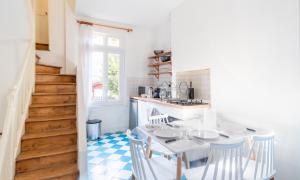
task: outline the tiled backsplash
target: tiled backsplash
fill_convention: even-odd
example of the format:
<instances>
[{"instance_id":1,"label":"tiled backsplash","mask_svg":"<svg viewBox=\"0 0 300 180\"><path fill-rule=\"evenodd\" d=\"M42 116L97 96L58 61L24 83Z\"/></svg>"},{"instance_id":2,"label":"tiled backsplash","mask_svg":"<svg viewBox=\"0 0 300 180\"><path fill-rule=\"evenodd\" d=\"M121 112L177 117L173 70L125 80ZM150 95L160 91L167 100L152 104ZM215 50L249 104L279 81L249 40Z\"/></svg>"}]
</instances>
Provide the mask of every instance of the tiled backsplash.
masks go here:
<instances>
[{"instance_id":1,"label":"tiled backsplash","mask_svg":"<svg viewBox=\"0 0 300 180\"><path fill-rule=\"evenodd\" d=\"M127 80L127 86L128 92L128 96L137 96L138 94L138 86L144 86L155 87L155 83L153 78L149 77L128 77Z\"/></svg>"},{"instance_id":2,"label":"tiled backsplash","mask_svg":"<svg viewBox=\"0 0 300 180\"><path fill-rule=\"evenodd\" d=\"M189 86L189 82L192 82L192 86L194 89L194 93L195 99L198 99L211 100L210 89L210 71L209 69L206 69L202 70L195 70L191 71L177 72L176 75L176 84L178 84L183 81L186 81L188 84Z\"/></svg>"}]
</instances>

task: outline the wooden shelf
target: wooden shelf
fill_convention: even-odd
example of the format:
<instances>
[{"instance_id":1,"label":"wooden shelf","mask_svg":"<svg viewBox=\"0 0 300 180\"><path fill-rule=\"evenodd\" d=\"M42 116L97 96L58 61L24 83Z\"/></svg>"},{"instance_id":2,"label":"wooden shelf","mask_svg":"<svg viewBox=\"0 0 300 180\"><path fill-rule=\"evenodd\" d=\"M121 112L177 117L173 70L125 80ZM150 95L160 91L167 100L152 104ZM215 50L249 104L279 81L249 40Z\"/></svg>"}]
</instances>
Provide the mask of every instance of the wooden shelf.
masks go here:
<instances>
[{"instance_id":1,"label":"wooden shelf","mask_svg":"<svg viewBox=\"0 0 300 180\"><path fill-rule=\"evenodd\" d=\"M168 61L166 62L162 62L150 64L147 66L151 67L154 67L164 65L172 64L172 61Z\"/></svg>"},{"instance_id":2,"label":"wooden shelf","mask_svg":"<svg viewBox=\"0 0 300 180\"><path fill-rule=\"evenodd\" d=\"M149 75L153 75L157 76L163 74L168 74L172 75L172 72L168 71L170 72L165 72L151 73L147 74Z\"/></svg>"},{"instance_id":3,"label":"wooden shelf","mask_svg":"<svg viewBox=\"0 0 300 180\"><path fill-rule=\"evenodd\" d=\"M150 59L156 59L163 56L171 56L172 52L171 54L171 51L166 51L168 52L161 53L157 55L148 57Z\"/></svg>"},{"instance_id":4,"label":"wooden shelf","mask_svg":"<svg viewBox=\"0 0 300 180\"><path fill-rule=\"evenodd\" d=\"M160 71L160 66L165 65L171 65L172 63L172 61L171 60L164 62L163 63L160 59L160 57L169 56L171 58L172 53L170 52L172 51L168 51L163 53L161 53L153 56L147 57L153 61L147 66L153 68L156 72L149 73L148 75L150 75L154 76L159 80L160 75L165 74L173 75L172 74L172 70L162 71Z\"/></svg>"}]
</instances>

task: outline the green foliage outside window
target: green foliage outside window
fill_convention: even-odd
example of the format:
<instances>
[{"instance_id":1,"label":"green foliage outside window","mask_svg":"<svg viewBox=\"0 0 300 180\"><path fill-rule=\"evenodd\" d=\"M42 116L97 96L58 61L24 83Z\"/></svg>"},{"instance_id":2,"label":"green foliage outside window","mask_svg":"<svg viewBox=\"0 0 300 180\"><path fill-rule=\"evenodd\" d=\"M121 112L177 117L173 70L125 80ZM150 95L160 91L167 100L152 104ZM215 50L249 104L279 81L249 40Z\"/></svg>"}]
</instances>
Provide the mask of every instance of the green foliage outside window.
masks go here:
<instances>
[{"instance_id":1,"label":"green foliage outside window","mask_svg":"<svg viewBox=\"0 0 300 180\"><path fill-rule=\"evenodd\" d=\"M118 99L119 97L119 66L120 68L119 59L119 55L115 54L109 54L108 61L108 95L109 99Z\"/></svg>"}]
</instances>

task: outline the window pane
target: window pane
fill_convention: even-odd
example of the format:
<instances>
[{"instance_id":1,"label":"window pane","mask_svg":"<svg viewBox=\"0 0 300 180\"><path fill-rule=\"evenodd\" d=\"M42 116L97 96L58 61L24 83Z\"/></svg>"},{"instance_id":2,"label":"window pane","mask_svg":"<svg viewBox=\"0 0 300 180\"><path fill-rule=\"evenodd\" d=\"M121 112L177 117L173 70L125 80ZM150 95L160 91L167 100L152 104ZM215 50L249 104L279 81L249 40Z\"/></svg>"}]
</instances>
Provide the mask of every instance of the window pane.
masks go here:
<instances>
[{"instance_id":1,"label":"window pane","mask_svg":"<svg viewBox=\"0 0 300 180\"><path fill-rule=\"evenodd\" d=\"M96 33L96 31L93 35L93 44L96 45L104 45L104 36L100 33Z\"/></svg>"},{"instance_id":2,"label":"window pane","mask_svg":"<svg viewBox=\"0 0 300 180\"><path fill-rule=\"evenodd\" d=\"M120 64L120 55L118 54L108 54L108 99L112 100L116 100L119 99L120 93L120 82L119 78Z\"/></svg>"},{"instance_id":3,"label":"window pane","mask_svg":"<svg viewBox=\"0 0 300 180\"><path fill-rule=\"evenodd\" d=\"M104 96L104 57L104 53L102 52L93 52L92 55L92 98L94 99L103 100Z\"/></svg>"},{"instance_id":4,"label":"window pane","mask_svg":"<svg viewBox=\"0 0 300 180\"><path fill-rule=\"evenodd\" d=\"M110 37L108 39L108 46L117 47L121 46L120 45L120 40L118 38Z\"/></svg>"}]
</instances>

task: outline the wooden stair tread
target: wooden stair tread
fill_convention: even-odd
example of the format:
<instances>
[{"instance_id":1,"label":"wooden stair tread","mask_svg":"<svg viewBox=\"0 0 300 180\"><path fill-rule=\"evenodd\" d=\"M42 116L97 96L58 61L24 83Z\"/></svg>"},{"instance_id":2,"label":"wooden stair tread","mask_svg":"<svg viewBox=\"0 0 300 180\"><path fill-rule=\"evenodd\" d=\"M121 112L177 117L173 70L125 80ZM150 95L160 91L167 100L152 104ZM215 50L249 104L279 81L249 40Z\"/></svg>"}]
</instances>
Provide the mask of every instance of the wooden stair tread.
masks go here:
<instances>
[{"instance_id":1,"label":"wooden stair tread","mask_svg":"<svg viewBox=\"0 0 300 180\"><path fill-rule=\"evenodd\" d=\"M75 95L78 93L74 92L71 92L67 93L33 93L33 96L43 96L58 95Z\"/></svg>"},{"instance_id":2,"label":"wooden stair tread","mask_svg":"<svg viewBox=\"0 0 300 180\"><path fill-rule=\"evenodd\" d=\"M61 69L62 67L59 66L49 65L37 63L36 65L41 66L50 67L57 68Z\"/></svg>"},{"instance_id":3,"label":"wooden stair tread","mask_svg":"<svg viewBox=\"0 0 300 180\"><path fill-rule=\"evenodd\" d=\"M75 76L77 75L71 74L58 74L44 73L36 73L36 75L43 75L56 76Z\"/></svg>"},{"instance_id":4,"label":"wooden stair tread","mask_svg":"<svg viewBox=\"0 0 300 180\"><path fill-rule=\"evenodd\" d=\"M25 134L22 138L22 140L34 139L50 137L57 136L69 135L73 134L77 134L77 130L75 129L60 129L62 130L57 130L48 132L32 133L27 133L29 134L25 133Z\"/></svg>"},{"instance_id":5,"label":"wooden stair tread","mask_svg":"<svg viewBox=\"0 0 300 180\"><path fill-rule=\"evenodd\" d=\"M39 85L76 85L76 83L61 82L37 82L34 84Z\"/></svg>"},{"instance_id":6,"label":"wooden stair tread","mask_svg":"<svg viewBox=\"0 0 300 180\"><path fill-rule=\"evenodd\" d=\"M77 146L75 145L70 145L72 146L67 146L53 149L37 150L36 150L21 152L19 155L16 160L19 161L35 158L43 157L48 156L50 156L62 154L73 152L76 152L77 150Z\"/></svg>"},{"instance_id":7,"label":"wooden stair tread","mask_svg":"<svg viewBox=\"0 0 300 180\"><path fill-rule=\"evenodd\" d=\"M53 167L37 170L24 173L20 173L16 175L15 180L44 180L53 178L60 177L67 175L78 173L78 169L77 164L68 164L60 166L56 167Z\"/></svg>"},{"instance_id":8,"label":"wooden stair tread","mask_svg":"<svg viewBox=\"0 0 300 180\"><path fill-rule=\"evenodd\" d=\"M50 107L57 107L72 106L76 106L76 103L66 103L62 104L34 104L30 105L30 108L35 108Z\"/></svg>"},{"instance_id":9,"label":"wooden stair tread","mask_svg":"<svg viewBox=\"0 0 300 180\"><path fill-rule=\"evenodd\" d=\"M50 116L46 117L48 116L36 117L31 117L25 122L37 122L52 121L61 120L72 119L76 119L76 116L74 115L61 115L57 116Z\"/></svg>"}]
</instances>

